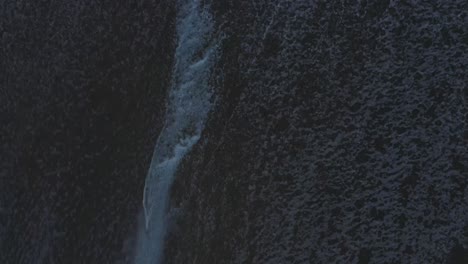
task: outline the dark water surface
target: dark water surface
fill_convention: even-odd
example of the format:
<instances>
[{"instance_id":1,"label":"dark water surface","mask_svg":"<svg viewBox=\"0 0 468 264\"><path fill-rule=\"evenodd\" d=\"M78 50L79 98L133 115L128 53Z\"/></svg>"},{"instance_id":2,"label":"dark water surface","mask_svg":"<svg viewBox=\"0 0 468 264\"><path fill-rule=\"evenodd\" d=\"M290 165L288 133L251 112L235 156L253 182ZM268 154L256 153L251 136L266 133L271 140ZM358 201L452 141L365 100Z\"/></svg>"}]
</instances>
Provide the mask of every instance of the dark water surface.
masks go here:
<instances>
[{"instance_id":1,"label":"dark water surface","mask_svg":"<svg viewBox=\"0 0 468 264\"><path fill-rule=\"evenodd\" d=\"M212 16L213 29L203 43L205 51L219 40L218 53L207 82L213 93L212 104L199 139L178 165L168 200L164 263L468 263L468 133L467 129L468 3L462 0L438 1L266 1L228 0L224 1L200 1L200 6ZM58 263L134 263L145 182L155 146L164 124L177 55L177 2L165 0L122 1L21 1L3 0L0 6L0 263L15 264Z\"/></svg>"},{"instance_id":2,"label":"dark water surface","mask_svg":"<svg viewBox=\"0 0 468 264\"><path fill-rule=\"evenodd\" d=\"M91 2L83 1L2 1L0 9L0 72L1 124L0 209L0 263L116 263L125 258L125 243L133 233L140 208L145 176L158 131L162 127L165 93L169 82L173 48L174 8L170 2L160 1Z\"/></svg>"}]
</instances>

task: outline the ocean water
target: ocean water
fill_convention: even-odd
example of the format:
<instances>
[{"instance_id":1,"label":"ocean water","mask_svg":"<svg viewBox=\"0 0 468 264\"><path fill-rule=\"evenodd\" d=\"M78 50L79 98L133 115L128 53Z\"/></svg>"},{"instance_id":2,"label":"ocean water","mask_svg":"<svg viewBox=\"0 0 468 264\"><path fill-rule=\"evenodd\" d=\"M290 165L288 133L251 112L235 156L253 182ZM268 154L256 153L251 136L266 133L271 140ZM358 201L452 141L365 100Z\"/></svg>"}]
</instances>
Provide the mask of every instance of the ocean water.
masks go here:
<instances>
[{"instance_id":1,"label":"ocean water","mask_svg":"<svg viewBox=\"0 0 468 264\"><path fill-rule=\"evenodd\" d=\"M166 219L166 208L168 200L168 195L179 164L201 137L208 115L212 107L213 94L209 82L211 68L215 59L216 43L212 41L212 19L208 10L201 5L200 1L179 1L178 5L177 26L177 39L178 43L176 49L172 85L168 95L165 123L156 144L152 160L145 183L143 202L144 224L140 229L135 258L135 263L139 264L148 263L157 263L161 260L164 244L164 238L167 226Z\"/></svg>"}]
</instances>

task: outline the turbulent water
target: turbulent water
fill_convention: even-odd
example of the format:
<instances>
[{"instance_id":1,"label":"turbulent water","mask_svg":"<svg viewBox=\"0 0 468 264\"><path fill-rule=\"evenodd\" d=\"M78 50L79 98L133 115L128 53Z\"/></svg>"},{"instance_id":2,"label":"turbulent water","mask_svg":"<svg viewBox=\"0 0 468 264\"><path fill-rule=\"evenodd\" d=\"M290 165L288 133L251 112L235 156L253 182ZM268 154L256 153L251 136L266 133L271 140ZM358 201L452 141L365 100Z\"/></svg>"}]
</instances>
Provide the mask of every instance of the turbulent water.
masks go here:
<instances>
[{"instance_id":1,"label":"turbulent water","mask_svg":"<svg viewBox=\"0 0 468 264\"><path fill-rule=\"evenodd\" d=\"M190 169L179 175L181 184L175 190L174 204L186 204L190 211L183 216L188 219L172 237L170 263L463 263L464 248L468 248L466 114L467 73L461 69L468 65L467 26L467 1L334 1L240 0L216 2L216 20L228 36L229 45L223 51L223 65L218 66L226 81L222 87L224 112L206 132L215 146L204 148L205 163L192 163Z\"/></svg>"},{"instance_id":2,"label":"turbulent water","mask_svg":"<svg viewBox=\"0 0 468 264\"><path fill-rule=\"evenodd\" d=\"M388 0L360 1L276 0L137 0L119 1L3 0L0 9L0 264L68 264L241 263L468 264L468 114L468 2L464 0Z\"/></svg>"},{"instance_id":3,"label":"turbulent water","mask_svg":"<svg viewBox=\"0 0 468 264\"><path fill-rule=\"evenodd\" d=\"M178 7L177 24L177 35L178 43L175 53L175 63L173 74L172 86L169 92L165 124L159 136L155 149L145 185L143 201L144 217L145 226L140 231L135 263L159 263L163 249L166 226L166 207L170 188L179 164L184 157L199 140L212 104L212 90L208 83L216 49L216 42L212 41L212 20L208 10L200 5L200 1L181 0Z\"/></svg>"}]
</instances>

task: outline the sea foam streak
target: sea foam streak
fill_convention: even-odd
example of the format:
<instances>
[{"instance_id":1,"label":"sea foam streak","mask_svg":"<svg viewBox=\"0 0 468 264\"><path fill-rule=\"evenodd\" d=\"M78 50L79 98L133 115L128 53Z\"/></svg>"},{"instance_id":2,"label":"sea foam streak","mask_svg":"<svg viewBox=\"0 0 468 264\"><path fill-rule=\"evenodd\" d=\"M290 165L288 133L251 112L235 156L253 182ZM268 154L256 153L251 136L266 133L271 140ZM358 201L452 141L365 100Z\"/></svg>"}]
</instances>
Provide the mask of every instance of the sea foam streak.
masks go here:
<instances>
[{"instance_id":1,"label":"sea foam streak","mask_svg":"<svg viewBox=\"0 0 468 264\"><path fill-rule=\"evenodd\" d=\"M175 53L175 65L173 71L173 77L168 99L165 123L157 141L149 171L146 179L143 199L144 219L145 228L140 230L136 247L135 264L160 263L162 256L166 224L166 208L171 185L179 164L184 157L198 141L204 128L207 117L211 107L212 92L209 86L209 79L214 60L216 49L216 42L211 41L213 28L211 16L206 8L202 8L199 0L178 0L177 31L178 44Z\"/></svg>"}]
</instances>

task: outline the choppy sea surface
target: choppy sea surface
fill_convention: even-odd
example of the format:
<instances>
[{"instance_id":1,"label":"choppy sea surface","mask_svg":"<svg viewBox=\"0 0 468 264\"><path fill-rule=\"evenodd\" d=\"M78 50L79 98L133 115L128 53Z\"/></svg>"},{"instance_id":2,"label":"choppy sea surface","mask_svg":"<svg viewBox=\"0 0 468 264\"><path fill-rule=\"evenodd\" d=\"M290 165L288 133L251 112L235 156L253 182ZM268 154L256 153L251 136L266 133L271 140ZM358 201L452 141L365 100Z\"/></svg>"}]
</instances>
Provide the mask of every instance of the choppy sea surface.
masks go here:
<instances>
[{"instance_id":1,"label":"choppy sea surface","mask_svg":"<svg viewBox=\"0 0 468 264\"><path fill-rule=\"evenodd\" d=\"M468 134L467 130L468 4L464 1L303 1L273 0L187 1L152 0L138 1L4 1L0 3L0 236L0 263L25 264L56 263L205 263L468 263Z\"/></svg>"}]
</instances>

